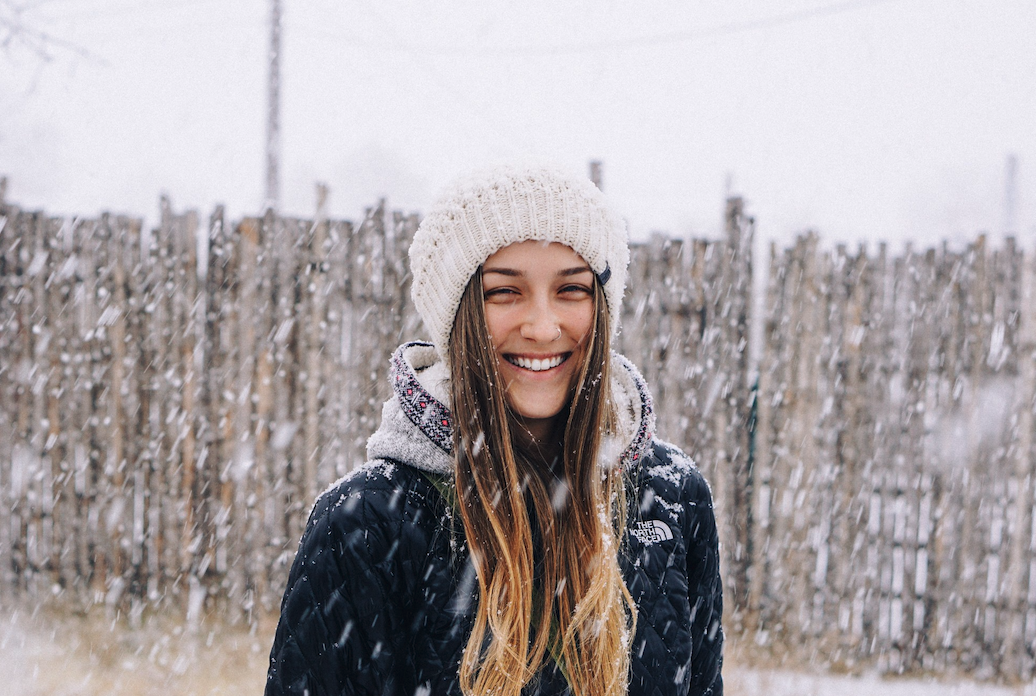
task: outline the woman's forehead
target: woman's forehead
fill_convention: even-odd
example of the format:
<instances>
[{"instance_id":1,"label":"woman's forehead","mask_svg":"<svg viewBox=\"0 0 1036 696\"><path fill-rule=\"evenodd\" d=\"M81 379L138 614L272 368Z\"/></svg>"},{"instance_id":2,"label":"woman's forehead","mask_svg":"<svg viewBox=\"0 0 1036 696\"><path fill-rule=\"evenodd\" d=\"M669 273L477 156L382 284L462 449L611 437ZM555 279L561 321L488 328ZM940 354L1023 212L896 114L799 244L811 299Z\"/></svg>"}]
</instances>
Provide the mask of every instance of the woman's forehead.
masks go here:
<instances>
[{"instance_id":1,"label":"woman's forehead","mask_svg":"<svg viewBox=\"0 0 1036 696\"><path fill-rule=\"evenodd\" d=\"M580 266L589 270L589 266L585 260L569 246L556 242L551 242L543 240L528 240L511 244L498 250L487 258L483 265L484 271L499 267L504 268L538 268L545 264L552 266L575 267Z\"/></svg>"}]
</instances>

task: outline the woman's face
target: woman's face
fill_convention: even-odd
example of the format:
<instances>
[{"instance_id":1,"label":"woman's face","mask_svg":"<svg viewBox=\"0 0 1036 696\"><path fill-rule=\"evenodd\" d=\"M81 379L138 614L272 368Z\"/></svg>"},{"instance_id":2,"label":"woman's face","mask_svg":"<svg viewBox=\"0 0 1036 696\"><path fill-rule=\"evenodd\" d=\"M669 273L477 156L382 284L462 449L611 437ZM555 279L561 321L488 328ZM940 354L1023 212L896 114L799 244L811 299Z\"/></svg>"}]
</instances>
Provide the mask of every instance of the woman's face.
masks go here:
<instances>
[{"instance_id":1,"label":"woman's face","mask_svg":"<svg viewBox=\"0 0 1036 696\"><path fill-rule=\"evenodd\" d=\"M489 256L483 265L482 277L487 327L505 386L508 404L523 420L534 437L543 439L551 432L555 418L569 401L571 388L585 356L585 348L594 320L594 274L586 262L567 245L538 241L526 241L508 246Z\"/></svg>"}]
</instances>

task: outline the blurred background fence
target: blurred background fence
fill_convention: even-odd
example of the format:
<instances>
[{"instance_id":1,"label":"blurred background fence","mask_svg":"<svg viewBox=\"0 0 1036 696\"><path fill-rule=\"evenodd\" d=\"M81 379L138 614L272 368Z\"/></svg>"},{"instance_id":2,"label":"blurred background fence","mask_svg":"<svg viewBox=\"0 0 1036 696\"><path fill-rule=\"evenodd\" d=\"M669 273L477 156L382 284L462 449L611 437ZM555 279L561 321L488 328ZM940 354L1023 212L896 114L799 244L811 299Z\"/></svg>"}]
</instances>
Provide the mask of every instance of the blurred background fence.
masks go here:
<instances>
[{"instance_id":1,"label":"blurred background fence","mask_svg":"<svg viewBox=\"0 0 1036 696\"><path fill-rule=\"evenodd\" d=\"M730 633L778 654L850 669L870 664L886 671L966 672L983 678L1030 679L1036 640L1036 520L1032 517L1036 380L1036 266L1031 248L988 249L981 238L964 250L827 250L810 234L786 249L771 247L767 266L762 331L752 332L753 224L734 197L727 202L724 240L680 240L657 235L634 249L619 348L641 367L654 393L661 437L686 447L713 485L720 525ZM218 208L206 222L162 202L160 223L153 231L127 217L57 218L0 201L0 603L20 598L83 610L101 604L137 623L146 611L183 611L191 622L212 611L235 623L275 609L312 500L325 486L363 462L365 445L388 395L387 357L400 341L423 337L410 303L406 251L419 219L375 206L358 225L325 217L322 190L314 220L268 216L229 223Z\"/></svg>"}]
</instances>

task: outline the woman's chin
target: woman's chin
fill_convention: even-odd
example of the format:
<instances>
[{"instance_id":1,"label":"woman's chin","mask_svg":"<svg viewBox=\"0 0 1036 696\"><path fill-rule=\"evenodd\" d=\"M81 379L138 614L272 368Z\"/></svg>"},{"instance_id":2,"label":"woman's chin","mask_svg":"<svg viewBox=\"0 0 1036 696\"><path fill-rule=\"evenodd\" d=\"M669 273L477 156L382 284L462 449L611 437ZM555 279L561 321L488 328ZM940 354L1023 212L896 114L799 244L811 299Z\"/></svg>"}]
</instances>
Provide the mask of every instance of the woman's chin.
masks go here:
<instances>
[{"instance_id":1,"label":"woman's chin","mask_svg":"<svg viewBox=\"0 0 1036 696\"><path fill-rule=\"evenodd\" d=\"M516 398L511 397L508 402L514 413L525 423L542 422L552 422L563 410L565 403L564 399L546 399L540 398L527 400L520 397Z\"/></svg>"}]
</instances>

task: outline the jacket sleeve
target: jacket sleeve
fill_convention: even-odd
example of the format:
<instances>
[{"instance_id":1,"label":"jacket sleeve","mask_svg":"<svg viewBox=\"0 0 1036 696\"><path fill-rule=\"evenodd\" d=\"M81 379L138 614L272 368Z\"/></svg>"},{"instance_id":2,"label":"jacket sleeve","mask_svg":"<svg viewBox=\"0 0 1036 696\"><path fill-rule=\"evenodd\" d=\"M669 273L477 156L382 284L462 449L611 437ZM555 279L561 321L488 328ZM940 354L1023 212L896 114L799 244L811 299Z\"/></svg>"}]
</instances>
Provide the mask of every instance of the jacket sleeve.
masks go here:
<instances>
[{"instance_id":1,"label":"jacket sleeve","mask_svg":"<svg viewBox=\"0 0 1036 696\"><path fill-rule=\"evenodd\" d=\"M690 516L691 527L688 531L687 579L692 606L692 673L689 693L696 696L723 696L723 684L721 671L724 636L721 622L723 610L722 583L720 574L719 543L711 491L703 476L694 468L686 483L686 494L697 514Z\"/></svg>"},{"instance_id":2,"label":"jacket sleeve","mask_svg":"<svg viewBox=\"0 0 1036 696\"><path fill-rule=\"evenodd\" d=\"M313 509L289 575L271 655L265 694L271 696L286 694L330 695L339 694L379 694L393 690L390 682L398 671L395 667L401 608L407 594L392 566L399 543L400 520L389 517L384 500L390 493L349 480L322 496Z\"/></svg>"}]
</instances>

